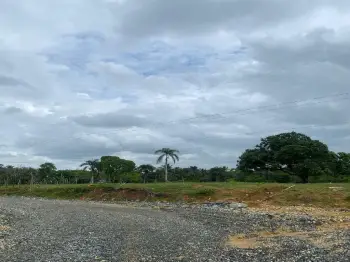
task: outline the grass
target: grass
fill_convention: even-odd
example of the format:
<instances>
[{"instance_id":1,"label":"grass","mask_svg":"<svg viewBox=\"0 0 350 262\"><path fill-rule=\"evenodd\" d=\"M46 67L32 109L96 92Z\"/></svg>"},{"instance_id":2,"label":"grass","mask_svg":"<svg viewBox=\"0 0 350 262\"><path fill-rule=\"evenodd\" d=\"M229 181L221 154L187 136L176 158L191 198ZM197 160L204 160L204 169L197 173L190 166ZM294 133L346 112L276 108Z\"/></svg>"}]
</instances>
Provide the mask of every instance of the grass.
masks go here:
<instances>
[{"instance_id":1,"label":"grass","mask_svg":"<svg viewBox=\"0 0 350 262\"><path fill-rule=\"evenodd\" d=\"M109 200L113 201L120 200L148 200L185 201L191 202L198 201L231 201L244 202L251 206L269 205L284 206L289 206L298 205L320 207L329 207L350 208L350 184L298 184L294 185L288 184L242 183L187 183L171 182L169 183L131 184L118 185L120 184L102 184L88 185L84 184L56 185L36 185L32 187L23 185L19 186L0 186L0 195L13 195L30 196L61 199L76 199Z\"/></svg>"}]
</instances>

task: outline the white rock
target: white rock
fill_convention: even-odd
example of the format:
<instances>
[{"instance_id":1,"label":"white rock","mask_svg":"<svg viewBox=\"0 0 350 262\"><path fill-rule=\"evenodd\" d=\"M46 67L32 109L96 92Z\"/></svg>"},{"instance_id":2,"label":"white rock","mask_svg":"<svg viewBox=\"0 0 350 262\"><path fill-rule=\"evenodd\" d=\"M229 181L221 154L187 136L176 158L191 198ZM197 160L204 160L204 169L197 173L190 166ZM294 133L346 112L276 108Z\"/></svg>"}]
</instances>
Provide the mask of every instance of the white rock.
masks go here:
<instances>
[{"instance_id":1,"label":"white rock","mask_svg":"<svg viewBox=\"0 0 350 262\"><path fill-rule=\"evenodd\" d=\"M247 208L248 206L246 204L242 203L230 203L229 206L230 208L234 208L238 209Z\"/></svg>"}]
</instances>

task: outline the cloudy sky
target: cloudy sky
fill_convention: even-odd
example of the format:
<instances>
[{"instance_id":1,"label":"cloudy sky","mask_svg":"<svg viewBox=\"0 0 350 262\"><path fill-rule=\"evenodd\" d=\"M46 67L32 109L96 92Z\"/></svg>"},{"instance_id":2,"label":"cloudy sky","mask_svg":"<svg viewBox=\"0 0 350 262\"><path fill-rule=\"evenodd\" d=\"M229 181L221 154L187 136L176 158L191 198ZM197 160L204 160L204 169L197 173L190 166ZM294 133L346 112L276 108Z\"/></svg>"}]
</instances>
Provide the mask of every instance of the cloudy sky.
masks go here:
<instances>
[{"instance_id":1,"label":"cloudy sky","mask_svg":"<svg viewBox=\"0 0 350 262\"><path fill-rule=\"evenodd\" d=\"M116 155L134 160L138 164L155 163L154 150L164 147L177 148L181 153L180 166L196 165L203 167L222 165L233 167L242 151L257 144L262 136L294 130L324 141L335 151L350 151L350 94L350 20L350 1L345 0L90 0L0 0L0 163L16 165L37 165L45 161L54 161L59 168L76 168L82 161L104 155Z\"/></svg>"}]
</instances>

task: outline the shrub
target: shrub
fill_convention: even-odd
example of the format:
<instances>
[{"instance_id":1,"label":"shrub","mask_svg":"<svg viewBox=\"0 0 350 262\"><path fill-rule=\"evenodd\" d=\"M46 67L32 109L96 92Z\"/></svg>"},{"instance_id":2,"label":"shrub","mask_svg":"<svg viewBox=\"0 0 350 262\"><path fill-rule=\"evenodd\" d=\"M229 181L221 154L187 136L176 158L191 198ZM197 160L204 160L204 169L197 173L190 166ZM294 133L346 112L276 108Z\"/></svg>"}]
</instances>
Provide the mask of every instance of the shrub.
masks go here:
<instances>
[{"instance_id":1,"label":"shrub","mask_svg":"<svg viewBox=\"0 0 350 262\"><path fill-rule=\"evenodd\" d=\"M245 177L244 181L247 182L266 182L266 178L264 176L257 174L253 174L255 173L251 174L250 174Z\"/></svg>"},{"instance_id":2,"label":"shrub","mask_svg":"<svg viewBox=\"0 0 350 262\"><path fill-rule=\"evenodd\" d=\"M193 195L202 196L213 196L211 195L215 194L215 189L209 188L201 188L203 189L199 189L194 192L193 191Z\"/></svg>"},{"instance_id":3,"label":"shrub","mask_svg":"<svg viewBox=\"0 0 350 262\"><path fill-rule=\"evenodd\" d=\"M289 174L279 171L275 172L274 172L269 175L269 177L270 181L280 183L287 183L291 182L291 176Z\"/></svg>"},{"instance_id":4,"label":"shrub","mask_svg":"<svg viewBox=\"0 0 350 262\"><path fill-rule=\"evenodd\" d=\"M244 182L246 177L254 173L250 172L246 172L238 170L237 169L234 173L234 179L237 181Z\"/></svg>"},{"instance_id":5,"label":"shrub","mask_svg":"<svg viewBox=\"0 0 350 262\"><path fill-rule=\"evenodd\" d=\"M125 173L121 175L121 180L125 183L137 183L141 182L141 177L140 173L136 172L128 172L130 173Z\"/></svg>"},{"instance_id":6,"label":"shrub","mask_svg":"<svg viewBox=\"0 0 350 262\"><path fill-rule=\"evenodd\" d=\"M200 179L200 182L211 182L210 178L208 177L204 177Z\"/></svg>"},{"instance_id":7,"label":"shrub","mask_svg":"<svg viewBox=\"0 0 350 262\"><path fill-rule=\"evenodd\" d=\"M227 182L231 184L234 184L238 182L234 179L232 178L227 181Z\"/></svg>"}]
</instances>

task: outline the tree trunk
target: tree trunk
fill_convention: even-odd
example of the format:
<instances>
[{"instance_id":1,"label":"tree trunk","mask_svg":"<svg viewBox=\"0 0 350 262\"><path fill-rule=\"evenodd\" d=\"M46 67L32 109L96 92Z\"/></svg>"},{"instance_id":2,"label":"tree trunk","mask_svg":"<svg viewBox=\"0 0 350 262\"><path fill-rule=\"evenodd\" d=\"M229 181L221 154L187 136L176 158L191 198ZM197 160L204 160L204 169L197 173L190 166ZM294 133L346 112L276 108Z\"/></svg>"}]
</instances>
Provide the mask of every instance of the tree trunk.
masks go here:
<instances>
[{"instance_id":1,"label":"tree trunk","mask_svg":"<svg viewBox=\"0 0 350 262\"><path fill-rule=\"evenodd\" d=\"M92 172L91 179L90 183L93 184L94 182L94 174Z\"/></svg>"},{"instance_id":2,"label":"tree trunk","mask_svg":"<svg viewBox=\"0 0 350 262\"><path fill-rule=\"evenodd\" d=\"M303 175L301 176L302 182L303 184L307 184L309 181L309 176L307 175Z\"/></svg>"},{"instance_id":3,"label":"tree trunk","mask_svg":"<svg viewBox=\"0 0 350 262\"><path fill-rule=\"evenodd\" d=\"M167 168L168 160L168 156L166 156L165 163L165 182L168 182L168 166Z\"/></svg>"},{"instance_id":4,"label":"tree trunk","mask_svg":"<svg viewBox=\"0 0 350 262\"><path fill-rule=\"evenodd\" d=\"M100 182L101 180L101 175L100 171L97 171L97 175L96 176L97 182Z\"/></svg>"},{"instance_id":5,"label":"tree trunk","mask_svg":"<svg viewBox=\"0 0 350 262\"><path fill-rule=\"evenodd\" d=\"M30 190L31 192L34 182L34 176L32 171L30 174L31 175L30 184Z\"/></svg>"},{"instance_id":6,"label":"tree trunk","mask_svg":"<svg viewBox=\"0 0 350 262\"><path fill-rule=\"evenodd\" d=\"M266 182L267 181L269 181L269 169L267 169L265 175Z\"/></svg>"}]
</instances>

